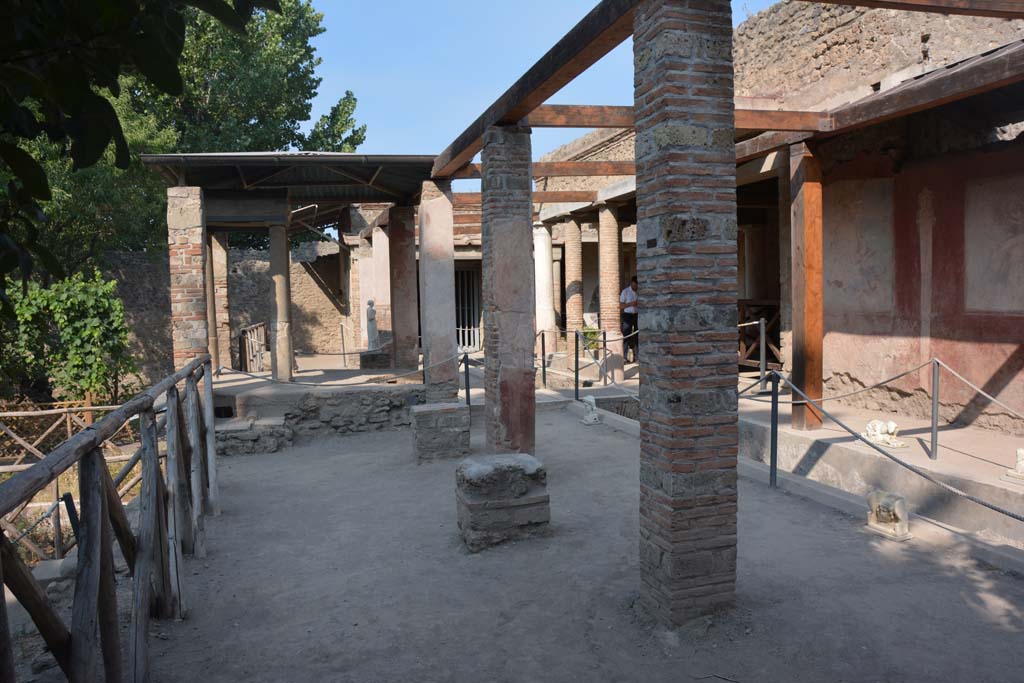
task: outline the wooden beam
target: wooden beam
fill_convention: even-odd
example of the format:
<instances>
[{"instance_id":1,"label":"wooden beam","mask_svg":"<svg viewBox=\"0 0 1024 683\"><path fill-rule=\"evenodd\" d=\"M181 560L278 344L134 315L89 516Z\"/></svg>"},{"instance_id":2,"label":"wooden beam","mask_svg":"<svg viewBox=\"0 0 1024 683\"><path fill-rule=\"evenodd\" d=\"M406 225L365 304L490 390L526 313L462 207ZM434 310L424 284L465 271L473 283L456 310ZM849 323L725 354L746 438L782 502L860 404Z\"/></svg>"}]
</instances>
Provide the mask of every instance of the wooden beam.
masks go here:
<instances>
[{"instance_id":1,"label":"wooden beam","mask_svg":"<svg viewBox=\"0 0 1024 683\"><path fill-rule=\"evenodd\" d=\"M792 380L810 399L820 399L822 395L823 353L823 219L821 163L807 144L801 143L791 147L790 154L792 286L793 365ZM795 429L808 430L820 428L822 421L821 414L808 404L794 402L792 409L792 425Z\"/></svg>"},{"instance_id":2,"label":"wooden beam","mask_svg":"<svg viewBox=\"0 0 1024 683\"><path fill-rule=\"evenodd\" d=\"M772 131L805 131L814 132L831 130L831 121L827 112L754 109L746 109L736 108L735 113L735 129L742 129Z\"/></svg>"},{"instance_id":3,"label":"wooden beam","mask_svg":"<svg viewBox=\"0 0 1024 683\"><path fill-rule=\"evenodd\" d=\"M436 158L432 174L436 179L450 177L469 162L481 148L484 131L491 125L516 123L525 117L575 78L633 34L633 10L640 0L603 0L580 21Z\"/></svg>"},{"instance_id":4,"label":"wooden beam","mask_svg":"<svg viewBox=\"0 0 1024 683\"><path fill-rule=\"evenodd\" d=\"M871 8L880 8L910 11L1003 18L1007 19L1024 18L1024 3L1020 0L813 0L827 4L838 4Z\"/></svg>"},{"instance_id":5,"label":"wooden beam","mask_svg":"<svg viewBox=\"0 0 1024 683\"><path fill-rule=\"evenodd\" d=\"M975 57L904 83L889 90L839 108L832 112L833 134L871 125L939 106L1024 81L1024 41L1019 41L1011 46L999 49L988 55Z\"/></svg>"},{"instance_id":6,"label":"wooden beam","mask_svg":"<svg viewBox=\"0 0 1024 683\"><path fill-rule=\"evenodd\" d=\"M532 127L579 128L632 128L634 124L633 106L570 105L541 105L526 117L528 125Z\"/></svg>"},{"instance_id":7,"label":"wooden beam","mask_svg":"<svg viewBox=\"0 0 1024 683\"><path fill-rule=\"evenodd\" d=\"M597 191L538 191L533 193L533 203L586 202L597 201ZM453 193L453 207L480 207L482 202L482 193Z\"/></svg>"},{"instance_id":8,"label":"wooden beam","mask_svg":"<svg viewBox=\"0 0 1024 683\"><path fill-rule=\"evenodd\" d=\"M630 176L635 175L636 165L634 161L560 161L556 162L533 162L532 167L533 178L566 177L611 176ZM452 177L458 179L481 179L481 165L473 163L466 166Z\"/></svg>"},{"instance_id":9,"label":"wooden beam","mask_svg":"<svg viewBox=\"0 0 1024 683\"><path fill-rule=\"evenodd\" d=\"M79 503L78 566L75 585L72 613L70 668L70 680L76 683L99 680L98 654L99 650L99 603L101 591L101 565L103 526L107 523L104 517L104 494L100 468L104 467L102 453L97 448L82 456L79 467Z\"/></svg>"},{"instance_id":10,"label":"wooden beam","mask_svg":"<svg viewBox=\"0 0 1024 683\"><path fill-rule=\"evenodd\" d=\"M769 152L765 157L752 160L741 165L736 170L736 183L737 187L758 182L778 176L781 171L787 167L784 161L784 156L788 156L788 152L781 150Z\"/></svg>"},{"instance_id":11,"label":"wooden beam","mask_svg":"<svg viewBox=\"0 0 1024 683\"><path fill-rule=\"evenodd\" d=\"M760 157L774 150L788 149L790 145L799 143L812 137L812 133L774 132L766 132L751 139L736 143L736 160L738 164Z\"/></svg>"}]
</instances>

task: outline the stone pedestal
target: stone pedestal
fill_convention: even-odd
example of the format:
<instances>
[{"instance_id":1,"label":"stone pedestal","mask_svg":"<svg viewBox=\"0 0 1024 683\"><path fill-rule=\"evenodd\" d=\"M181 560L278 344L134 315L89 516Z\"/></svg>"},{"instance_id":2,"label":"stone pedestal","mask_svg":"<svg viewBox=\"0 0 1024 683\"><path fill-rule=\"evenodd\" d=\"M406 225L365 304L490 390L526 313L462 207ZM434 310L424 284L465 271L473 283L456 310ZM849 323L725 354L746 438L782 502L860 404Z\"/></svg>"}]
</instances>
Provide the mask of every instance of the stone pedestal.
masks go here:
<instances>
[{"instance_id":1,"label":"stone pedestal","mask_svg":"<svg viewBox=\"0 0 1024 683\"><path fill-rule=\"evenodd\" d=\"M549 498L546 488L546 472L541 462L527 453L476 456L465 459L456 469L456 492L459 530L467 547L472 553L506 541L547 531L550 518Z\"/></svg>"},{"instance_id":2,"label":"stone pedestal","mask_svg":"<svg viewBox=\"0 0 1024 683\"><path fill-rule=\"evenodd\" d=\"M462 458L470 453L470 426L471 420L470 407L461 403L446 402L413 406L411 409L414 431L416 457L419 462L457 457Z\"/></svg>"}]
</instances>

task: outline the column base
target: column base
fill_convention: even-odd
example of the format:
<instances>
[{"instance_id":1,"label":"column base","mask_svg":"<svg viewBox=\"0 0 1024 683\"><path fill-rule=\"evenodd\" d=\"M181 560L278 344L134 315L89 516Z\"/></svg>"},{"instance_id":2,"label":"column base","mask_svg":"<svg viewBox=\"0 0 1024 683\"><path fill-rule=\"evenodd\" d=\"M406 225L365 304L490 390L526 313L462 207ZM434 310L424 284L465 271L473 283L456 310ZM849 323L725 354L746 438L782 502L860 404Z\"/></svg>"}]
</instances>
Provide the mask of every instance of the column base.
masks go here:
<instances>
[{"instance_id":1,"label":"column base","mask_svg":"<svg viewBox=\"0 0 1024 683\"><path fill-rule=\"evenodd\" d=\"M546 471L540 461L528 454L500 454L470 457L461 462L456 471L456 494L458 514L458 524L463 540L470 552L478 552L488 547L512 540L548 532L550 519L549 497L546 488Z\"/></svg>"}]
</instances>

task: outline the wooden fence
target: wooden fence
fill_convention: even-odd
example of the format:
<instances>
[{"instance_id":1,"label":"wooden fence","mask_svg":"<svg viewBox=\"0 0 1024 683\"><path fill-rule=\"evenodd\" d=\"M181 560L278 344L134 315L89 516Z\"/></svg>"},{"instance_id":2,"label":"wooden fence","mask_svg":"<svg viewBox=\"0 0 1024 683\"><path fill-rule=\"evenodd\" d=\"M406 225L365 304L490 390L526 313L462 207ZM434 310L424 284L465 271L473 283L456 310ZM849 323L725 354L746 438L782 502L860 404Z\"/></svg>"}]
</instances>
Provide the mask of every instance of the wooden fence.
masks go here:
<instances>
[{"instance_id":1,"label":"wooden fence","mask_svg":"<svg viewBox=\"0 0 1024 683\"><path fill-rule=\"evenodd\" d=\"M70 626L65 625L26 566L21 561L11 542L0 533L0 573L5 584L27 611L57 662L70 681L91 683L100 679L100 666L107 681L146 681L149 673L148 630L150 617L181 618L187 613L183 585L183 554L205 557L204 514L219 514L213 409L212 368L209 356L204 356L145 391L51 451L40 461L0 485L0 516L9 514L52 483L55 478L77 463L79 467L78 567ZM116 477L111 477L102 459L102 445L134 415L140 416L141 447ZM132 577L132 608L126 661L122 661L113 560L113 543L116 538ZM138 462L142 464L138 530L132 531L116 488ZM14 648L7 622L6 607L0 603L0 681L15 681ZM161 471L158 438L161 427L166 428L166 463ZM160 396L166 396L166 417L158 422L154 408ZM199 381L204 382L201 399Z\"/></svg>"}]
</instances>

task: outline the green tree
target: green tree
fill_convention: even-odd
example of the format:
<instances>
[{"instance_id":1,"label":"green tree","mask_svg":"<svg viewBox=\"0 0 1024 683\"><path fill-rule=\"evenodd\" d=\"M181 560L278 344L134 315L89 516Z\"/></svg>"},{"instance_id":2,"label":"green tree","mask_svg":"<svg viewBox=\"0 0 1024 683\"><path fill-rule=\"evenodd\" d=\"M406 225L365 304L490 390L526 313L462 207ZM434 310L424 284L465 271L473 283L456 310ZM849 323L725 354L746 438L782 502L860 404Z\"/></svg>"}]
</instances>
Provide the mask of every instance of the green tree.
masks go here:
<instances>
[{"instance_id":1,"label":"green tree","mask_svg":"<svg viewBox=\"0 0 1024 683\"><path fill-rule=\"evenodd\" d=\"M352 91L346 91L345 96L332 108L330 112L319 119L302 142L302 148L306 151L353 152L366 140L366 125L357 126L354 117L357 101Z\"/></svg>"},{"instance_id":2,"label":"green tree","mask_svg":"<svg viewBox=\"0 0 1024 683\"><path fill-rule=\"evenodd\" d=\"M134 73L163 93L176 94L183 90L178 64L185 41L185 10L192 7L241 32L256 8L276 9L276 0L234 0L233 6L222 0L149 0L142 2L99 0L5 0L0 6L0 177L5 189L0 201L0 310L7 318L12 313L6 293L8 273L20 272L24 286L37 260L52 271L60 268L39 238L37 227L44 218L38 203L52 198L46 172L26 148L42 134L50 141L67 147L74 170L90 167L98 161L113 142L115 164L127 169L131 157L119 117L109 99L121 95L120 76Z\"/></svg>"},{"instance_id":3,"label":"green tree","mask_svg":"<svg viewBox=\"0 0 1024 683\"><path fill-rule=\"evenodd\" d=\"M24 291L13 287L12 300L16 324L6 324L4 345L8 350L0 361L8 392L52 401L56 398L81 399L88 393L98 398L119 402L123 377L137 370L129 352L129 334L122 302L116 295L116 281L103 279L95 270L90 278L79 273L45 287L33 280Z\"/></svg>"}]
</instances>

